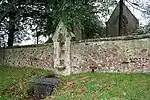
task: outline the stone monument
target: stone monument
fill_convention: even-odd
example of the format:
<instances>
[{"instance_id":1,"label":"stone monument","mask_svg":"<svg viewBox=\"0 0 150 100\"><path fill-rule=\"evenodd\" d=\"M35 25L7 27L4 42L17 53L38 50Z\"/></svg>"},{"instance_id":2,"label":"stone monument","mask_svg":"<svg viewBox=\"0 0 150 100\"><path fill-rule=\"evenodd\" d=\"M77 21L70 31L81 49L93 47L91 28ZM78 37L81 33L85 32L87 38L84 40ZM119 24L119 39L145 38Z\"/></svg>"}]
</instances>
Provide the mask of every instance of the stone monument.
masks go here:
<instances>
[{"instance_id":1,"label":"stone monument","mask_svg":"<svg viewBox=\"0 0 150 100\"><path fill-rule=\"evenodd\" d=\"M70 56L71 50L70 52L71 42L71 38L74 37L75 37L73 33L68 31L66 27L62 21L60 21L57 27L53 37L52 39L54 44L54 68L56 69L56 73L59 74L63 75L67 75L71 74L71 60Z\"/></svg>"}]
</instances>

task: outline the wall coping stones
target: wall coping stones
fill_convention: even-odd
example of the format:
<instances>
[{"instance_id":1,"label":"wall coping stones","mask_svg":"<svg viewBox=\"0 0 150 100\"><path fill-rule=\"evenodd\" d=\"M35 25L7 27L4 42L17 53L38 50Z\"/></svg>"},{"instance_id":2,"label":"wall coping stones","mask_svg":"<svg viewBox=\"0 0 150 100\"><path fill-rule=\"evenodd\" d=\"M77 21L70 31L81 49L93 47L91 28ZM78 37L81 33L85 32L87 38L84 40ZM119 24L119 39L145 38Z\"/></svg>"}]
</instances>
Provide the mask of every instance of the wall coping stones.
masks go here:
<instances>
[{"instance_id":1,"label":"wall coping stones","mask_svg":"<svg viewBox=\"0 0 150 100\"><path fill-rule=\"evenodd\" d=\"M101 38L89 39L77 41L72 41L72 43L77 43L90 42L103 41L111 41L124 40L128 40L141 39L150 38L150 34L146 34L142 35L133 35L123 36L111 37Z\"/></svg>"},{"instance_id":2,"label":"wall coping stones","mask_svg":"<svg viewBox=\"0 0 150 100\"><path fill-rule=\"evenodd\" d=\"M31 45L17 46L10 47L2 48L3 49L9 49L22 48L26 48L39 47L48 46L52 47L53 45L53 43L45 43L43 44L37 44L39 45L35 44Z\"/></svg>"},{"instance_id":3,"label":"wall coping stones","mask_svg":"<svg viewBox=\"0 0 150 100\"><path fill-rule=\"evenodd\" d=\"M112 37L98 38L92 39L88 39L77 41L72 41L73 44L76 43L90 42L103 41L111 41L124 40L128 40L141 39L150 38L150 32L149 34L139 35L134 35L122 36ZM46 43L42 44L37 44L39 45L35 44L31 45L17 46L2 48L0 48L1 49L6 49L21 48L27 48L36 47L49 46L53 46L53 43Z\"/></svg>"}]
</instances>

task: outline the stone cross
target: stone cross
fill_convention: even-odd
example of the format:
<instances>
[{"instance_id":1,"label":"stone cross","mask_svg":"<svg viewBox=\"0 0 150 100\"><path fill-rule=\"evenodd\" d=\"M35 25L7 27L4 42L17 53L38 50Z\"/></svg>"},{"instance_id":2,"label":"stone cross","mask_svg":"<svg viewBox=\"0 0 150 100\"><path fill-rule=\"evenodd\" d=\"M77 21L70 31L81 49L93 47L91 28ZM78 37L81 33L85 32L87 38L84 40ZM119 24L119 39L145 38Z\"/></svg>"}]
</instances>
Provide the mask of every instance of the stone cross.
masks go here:
<instances>
[{"instance_id":1,"label":"stone cross","mask_svg":"<svg viewBox=\"0 0 150 100\"><path fill-rule=\"evenodd\" d=\"M68 75L71 74L71 60L70 56L71 52L70 50L71 46L71 38L74 37L75 37L73 33L72 32L68 32L68 31L63 22L61 21L60 21L57 27L53 37L52 39L54 43L54 67L56 70L57 68L56 73L64 75Z\"/></svg>"}]
</instances>

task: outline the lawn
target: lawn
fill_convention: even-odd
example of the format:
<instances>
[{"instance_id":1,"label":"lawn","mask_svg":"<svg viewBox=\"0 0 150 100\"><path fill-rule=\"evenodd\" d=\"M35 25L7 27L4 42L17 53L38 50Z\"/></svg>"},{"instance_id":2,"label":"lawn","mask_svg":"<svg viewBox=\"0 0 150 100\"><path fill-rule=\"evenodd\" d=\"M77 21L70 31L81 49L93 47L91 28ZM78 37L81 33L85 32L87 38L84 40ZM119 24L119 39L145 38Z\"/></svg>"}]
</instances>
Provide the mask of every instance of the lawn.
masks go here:
<instances>
[{"instance_id":1,"label":"lawn","mask_svg":"<svg viewBox=\"0 0 150 100\"><path fill-rule=\"evenodd\" d=\"M100 73L85 73L83 74L72 75L65 77L63 77L64 83L54 92L52 96L47 97L46 100L150 100L150 73L148 74L128 74L124 74Z\"/></svg>"},{"instance_id":2,"label":"lawn","mask_svg":"<svg viewBox=\"0 0 150 100\"><path fill-rule=\"evenodd\" d=\"M52 95L46 98L45 100L150 100L150 73L145 74L143 73L132 74L114 73L94 73L88 72L90 73L85 73L81 74L71 75L65 77L59 76L62 80L62 84L60 84L58 88L54 91ZM50 76L55 74L51 71L38 69L30 68L18 68L2 67L1 65L0 70L0 100L29 100L28 97L27 91L29 88L29 83L35 79L35 78L43 76Z\"/></svg>"},{"instance_id":3,"label":"lawn","mask_svg":"<svg viewBox=\"0 0 150 100\"><path fill-rule=\"evenodd\" d=\"M36 77L49 76L55 74L52 71L44 70L32 68L13 68L4 66L0 66L0 100L25 100L23 99L28 98L27 90L28 90L30 85L28 84L33 81Z\"/></svg>"}]
</instances>

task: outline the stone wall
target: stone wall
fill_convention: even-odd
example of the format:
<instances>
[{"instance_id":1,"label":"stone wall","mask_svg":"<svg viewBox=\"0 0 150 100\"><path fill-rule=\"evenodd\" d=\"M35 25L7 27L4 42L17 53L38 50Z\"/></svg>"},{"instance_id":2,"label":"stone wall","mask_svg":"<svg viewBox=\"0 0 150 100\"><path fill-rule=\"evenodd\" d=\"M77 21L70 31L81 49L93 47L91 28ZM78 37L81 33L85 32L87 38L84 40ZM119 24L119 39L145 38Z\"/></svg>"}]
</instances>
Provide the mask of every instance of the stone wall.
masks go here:
<instances>
[{"instance_id":1,"label":"stone wall","mask_svg":"<svg viewBox=\"0 0 150 100\"><path fill-rule=\"evenodd\" d=\"M44 45L40 45L36 46L36 45L20 47L9 48L2 50L1 48L0 53L0 64L11 66L24 67L30 67L47 68L52 68L53 66L53 44L46 44Z\"/></svg>"},{"instance_id":2,"label":"stone wall","mask_svg":"<svg viewBox=\"0 0 150 100\"><path fill-rule=\"evenodd\" d=\"M120 38L111 38L111 40L106 39L102 39L102 41L94 41L96 40L93 41L77 43L72 44L71 55L72 65L72 69L74 73L84 72L86 71L90 71L92 70L88 67L92 64L96 66L98 68L95 70L102 72L150 72L150 39L148 38L139 39L139 37L134 39L130 39L130 37L126 38L127 37L123 38L122 37Z\"/></svg>"},{"instance_id":3,"label":"stone wall","mask_svg":"<svg viewBox=\"0 0 150 100\"><path fill-rule=\"evenodd\" d=\"M91 71L92 70L88 67L92 64L97 67L96 71L103 72L150 72L150 37L149 35L147 36L127 36L121 37L105 38L90 40L81 41L77 42L72 42L71 45L71 55L70 53L71 59L71 67L72 73L78 73L82 72ZM28 67L33 67L44 68L49 69L54 68L54 62L53 58L54 54L54 49L53 44L45 44L41 45L28 47L20 47L16 48L16 47L9 49L1 49L0 52L0 64L11 66Z\"/></svg>"}]
</instances>

